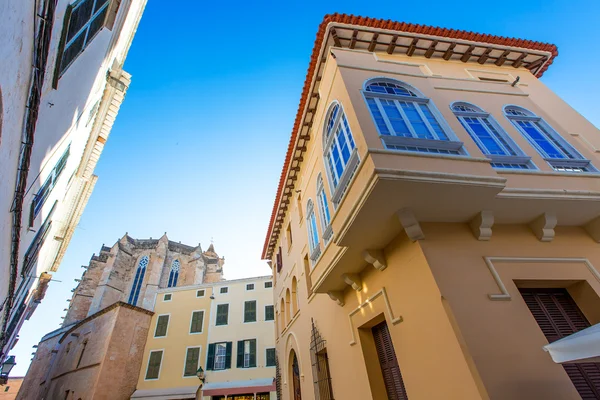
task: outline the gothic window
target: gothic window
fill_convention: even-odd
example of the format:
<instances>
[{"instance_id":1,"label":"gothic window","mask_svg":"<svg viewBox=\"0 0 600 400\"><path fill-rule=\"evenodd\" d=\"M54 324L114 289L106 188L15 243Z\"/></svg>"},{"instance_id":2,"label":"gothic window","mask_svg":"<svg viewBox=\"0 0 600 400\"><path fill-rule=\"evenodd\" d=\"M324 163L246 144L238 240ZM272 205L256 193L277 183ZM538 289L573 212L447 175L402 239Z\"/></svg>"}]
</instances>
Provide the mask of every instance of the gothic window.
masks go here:
<instances>
[{"instance_id":1,"label":"gothic window","mask_svg":"<svg viewBox=\"0 0 600 400\"><path fill-rule=\"evenodd\" d=\"M492 160L492 166L496 168L527 169L533 168L529 157L524 154L491 115L480 108L472 104L461 102L452 104L451 108L459 121L483 153Z\"/></svg>"},{"instance_id":2,"label":"gothic window","mask_svg":"<svg viewBox=\"0 0 600 400\"><path fill-rule=\"evenodd\" d=\"M354 139L344 112L341 106L338 102L334 102L329 108L326 119L323 136L324 159L332 193L332 198L334 205L338 204L358 165L359 160Z\"/></svg>"},{"instance_id":3,"label":"gothic window","mask_svg":"<svg viewBox=\"0 0 600 400\"><path fill-rule=\"evenodd\" d=\"M379 78L367 81L363 92L369 109L382 140L386 148L405 151L450 154L462 154L462 143L456 139L441 115L434 106L432 101L407 84L395 80Z\"/></svg>"},{"instance_id":4,"label":"gothic window","mask_svg":"<svg viewBox=\"0 0 600 400\"><path fill-rule=\"evenodd\" d=\"M580 153L566 141L545 120L526 109L516 106L507 106L504 110L506 116L518 130L550 165L555 171L566 172L594 172L598 171L592 165L590 160L584 159Z\"/></svg>"},{"instance_id":5,"label":"gothic window","mask_svg":"<svg viewBox=\"0 0 600 400\"><path fill-rule=\"evenodd\" d=\"M137 269L132 287L128 301L128 303L132 305L136 305L138 300L139 295L142 285L147 266L148 266L149 260L148 256L143 256L139 261Z\"/></svg>"},{"instance_id":6,"label":"gothic window","mask_svg":"<svg viewBox=\"0 0 600 400\"><path fill-rule=\"evenodd\" d=\"M170 270L169 276L168 283L167 287L176 287L178 278L179 274L180 266L180 261L175 259L172 263Z\"/></svg>"}]
</instances>

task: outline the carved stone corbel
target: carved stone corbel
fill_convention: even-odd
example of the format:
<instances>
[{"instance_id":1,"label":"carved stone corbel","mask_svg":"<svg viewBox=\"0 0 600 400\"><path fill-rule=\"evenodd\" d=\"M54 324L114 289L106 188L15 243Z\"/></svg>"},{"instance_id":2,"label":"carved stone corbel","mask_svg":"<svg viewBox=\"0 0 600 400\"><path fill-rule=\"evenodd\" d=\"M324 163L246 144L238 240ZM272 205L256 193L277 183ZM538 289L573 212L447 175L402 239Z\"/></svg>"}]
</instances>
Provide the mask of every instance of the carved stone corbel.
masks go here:
<instances>
[{"instance_id":1,"label":"carved stone corbel","mask_svg":"<svg viewBox=\"0 0 600 400\"><path fill-rule=\"evenodd\" d=\"M584 228L594 241L600 243L600 217L597 217L585 225Z\"/></svg>"},{"instance_id":2,"label":"carved stone corbel","mask_svg":"<svg viewBox=\"0 0 600 400\"><path fill-rule=\"evenodd\" d=\"M555 214L550 212L546 212L532 222L531 221L530 227L538 239L543 242L548 242L552 241L555 235L554 229L557 224L557 218Z\"/></svg>"},{"instance_id":3,"label":"carved stone corbel","mask_svg":"<svg viewBox=\"0 0 600 400\"><path fill-rule=\"evenodd\" d=\"M491 239L492 233L492 227L494 223L494 216L492 211L481 211L469 224L474 235L478 240L483 241L487 241Z\"/></svg>"},{"instance_id":4,"label":"carved stone corbel","mask_svg":"<svg viewBox=\"0 0 600 400\"><path fill-rule=\"evenodd\" d=\"M352 287L353 289L357 291L361 291L362 289L362 281L359 275L357 274L343 274L342 277L344 279L345 283Z\"/></svg>"},{"instance_id":5,"label":"carved stone corbel","mask_svg":"<svg viewBox=\"0 0 600 400\"><path fill-rule=\"evenodd\" d=\"M424 239L425 237L419 223L414 215L410 209L405 208L398 211L397 214L401 224L406 232L408 236L413 242L419 240Z\"/></svg>"},{"instance_id":6,"label":"carved stone corbel","mask_svg":"<svg viewBox=\"0 0 600 400\"><path fill-rule=\"evenodd\" d=\"M329 291L328 294L330 298L336 302L339 306L343 307L345 304L343 296L343 292L339 291Z\"/></svg>"},{"instance_id":7,"label":"carved stone corbel","mask_svg":"<svg viewBox=\"0 0 600 400\"><path fill-rule=\"evenodd\" d=\"M383 271L387 267L384 254L382 250L365 250L363 253L363 257L366 262L370 264L379 271Z\"/></svg>"}]
</instances>

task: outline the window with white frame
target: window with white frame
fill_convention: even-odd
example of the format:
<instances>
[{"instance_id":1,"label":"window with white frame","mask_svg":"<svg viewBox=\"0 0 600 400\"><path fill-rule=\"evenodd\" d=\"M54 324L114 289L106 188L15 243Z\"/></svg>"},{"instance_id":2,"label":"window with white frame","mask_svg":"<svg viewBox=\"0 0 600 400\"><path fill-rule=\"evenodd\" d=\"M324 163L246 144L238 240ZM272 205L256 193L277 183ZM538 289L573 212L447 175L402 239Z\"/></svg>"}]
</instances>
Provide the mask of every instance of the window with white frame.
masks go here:
<instances>
[{"instance_id":1,"label":"window with white frame","mask_svg":"<svg viewBox=\"0 0 600 400\"><path fill-rule=\"evenodd\" d=\"M380 78L367 81L363 91L367 104L383 142L388 149L447 154L463 154L463 143L456 138L443 118L431 101L409 85L390 79Z\"/></svg>"},{"instance_id":2,"label":"window with white frame","mask_svg":"<svg viewBox=\"0 0 600 400\"><path fill-rule=\"evenodd\" d=\"M70 154L70 143L64 152L38 191L35 195L32 204L32 208L30 216L30 226L33 226L33 222L42 209L42 207L49 196L49 195L56 184L61 174L65 167Z\"/></svg>"},{"instance_id":3,"label":"window with white frame","mask_svg":"<svg viewBox=\"0 0 600 400\"><path fill-rule=\"evenodd\" d=\"M143 256L140 260L137 268L136 273L132 287L128 301L128 303L132 305L136 305L137 303L147 266L148 266L149 260L148 256Z\"/></svg>"},{"instance_id":4,"label":"window with white frame","mask_svg":"<svg viewBox=\"0 0 600 400\"><path fill-rule=\"evenodd\" d=\"M325 121L323 138L324 158L332 192L332 200L335 206L338 204L358 165L359 161L355 143L345 114L340 104L335 101L329 108Z\"/></svg>"},{"instance_id":5,"label":"window with white frame","mask_svg":"<svg viewBox=\"0 0 600 400\"><path fill-rule=\"evenodd\" d=\"M325 241L326 245L330 239L332 235L332 230L330 224L330 214L329 207L325 190L323 180L320 173L317 178L317 200L324 241Z\"/></svg>"},{"instance_id":6,"label":"window with white frame","mask_svg":"<svg viewBox=\"0 0 600 400\"><path fill-rule=\"evenodd\" d=\"M172 263L169 274L168 283L167 287L176 287L180 269L180 261L175 259Z\"/></svg>"},{"instance_id":7,"label":"window with white frame","mask_svg":"<svg viewBox=\"0 0 600 400\"><path fill-rule=\"evenodd\" d=\"M314 207L314 204L310 198L307 203L307 225L309 240L309 246L311 255L311 259L314 263L320 255L320 248L318 232Z\"/></svg>"},{"instance_id":8,"label":"window with white frame","mask_svg":"<svg viewBox=\"0 0 600 400\"><path fill-rule=\"evenodd\" d=\"M483 153L492 160L492 166L496 168L523 169L529 169L534 168L530 158L522 152L514 142L490 114L475 105L463 102L452 103L451 108L459 121Z\"/></svg>"},{"instance_id":9,"label":"window with white frame","mask_svg":"<svg viewBox=\"0 0 600 400\"><path fill-rule=\"evenodd\" d=\"M215 346L214 370L220 370L225 369L226 363L226 356L227 344L225 343L217 343Z\"/></svg>"},{"instance_id":10,"label":"window with white frame","mask_svg":"<svg viewBox=\"0 0 600 400\"><path fill-rule=\"evenodd\" d=\"M550 165L554 170L564 172L597 172L590 161L586 159L543 119L532 112L521 107L515 106L506 106L504 109L505 115L521 133Z\"/></svg>"}]
</instances>

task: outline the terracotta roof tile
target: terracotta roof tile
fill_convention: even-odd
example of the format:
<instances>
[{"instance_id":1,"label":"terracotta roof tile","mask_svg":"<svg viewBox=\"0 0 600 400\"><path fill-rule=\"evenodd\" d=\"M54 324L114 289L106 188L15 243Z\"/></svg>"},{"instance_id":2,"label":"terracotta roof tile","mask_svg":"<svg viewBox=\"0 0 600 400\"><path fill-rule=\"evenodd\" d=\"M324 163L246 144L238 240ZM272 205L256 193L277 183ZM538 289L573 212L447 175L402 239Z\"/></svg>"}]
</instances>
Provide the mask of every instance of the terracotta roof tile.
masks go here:
<instances>
[{"instance_id":1,"label":"terracotta roof tile","mask_svg":"<svg viewBox=\"0 0 600 400\"><path fill-rule=\"evenodd\" d=\"M305 105L308 99L313 77L328 24L332 23L349 24L380 29L393 30L411 33L445 37L451 38L526 49L551 52L552 56L538 72L536 76L541 77L559 53L556 45L520 39L445 28L379 19L335 13L326 15L319 26L308 68L299 105L280 178L276 196L261 258L266 258L269 242L281 199L286 178L288 173L288 169L294 149Z\"/></svg>"}]
</instances>

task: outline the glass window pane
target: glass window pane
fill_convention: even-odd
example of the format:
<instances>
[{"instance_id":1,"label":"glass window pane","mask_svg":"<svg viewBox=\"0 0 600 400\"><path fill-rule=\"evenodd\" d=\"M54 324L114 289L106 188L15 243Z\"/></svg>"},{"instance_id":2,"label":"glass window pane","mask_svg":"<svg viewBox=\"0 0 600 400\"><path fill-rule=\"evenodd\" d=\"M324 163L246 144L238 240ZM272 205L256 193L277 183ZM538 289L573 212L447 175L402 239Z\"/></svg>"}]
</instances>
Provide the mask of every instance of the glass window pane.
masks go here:
<instances>
[{"instance_id":1,"label":"glass window pane","mask_svg":"<svg viewBox=\"0 0 600 400\"><path fill-rule=\"evenodd\" d=\"M412 136L408 127L403 118L401 114L397 108L395 102L386 100L381 100L381 102L387 117L391 124L394 132L397 136L410 137Z\"/></svg>"},{"instance_id":2,"label":"glass window pane","mask_svg":"<svg viewBox=\"0 0 600 400\"><path fill-rule=\"evenodd\" d=\"M391 135L384 120L374 99L368 97L367 102L369 107L371 111L377 127L378 127L380 134L385 135Z\"/></svg>"},{"instance_id":3,"label":"glass window pane","mask_svg":"<svg viewBox=\"0 0 600 400\"><path fill-rule=\"evenodd\" d=\"M488 119L489 118L482 118L483 121L489 130L493 133L495 137L505 148L509 153L511 155L516 155L516 153L512 146L508 144L508 143L505 139L491 123Z\"/></svg>"},{"instance_id":4,"label":"glass window pane","mask_svg":"<svg viewBox=\"0 0 600 400\"><path fill-rule=\"evenodd\" d=\"M108 3L109 3L110 0L96 0L96 3L94 9L94 13L98 11L101 8Z\"/></svg>"},{"instance_id":5,"label":"glass window pane","mask_svg":"<svg viewBox=\"0 0 600 400\"><path fill-rule=\"evenodd\" d=\"M85 26L92 16L92 12L94 0L83 0L77 7L73 9L70 17L66 40L68 42Z\"/></svg>"},{"instance_id":6,"label":"glass window pane","mask_svg":"<svg viewBox=\"0 0 600 400\"><path fill-rule=\"evenodd\" d=\"M82 50L85 40L85 32L81 33L69 46L64 48L63 55L61 62L61 73L65 71L73 60L77 57Z\"/></svg>"},{"instance_id":7,"label":"glass window pane","mask_svg":"<svg viewBox=\"0 0 600 400\"><path fill-rule=\"evenodd\" d=\"M485 148L484 153L494 155L506 155L506 153L498 143L494 139L491 135L484 127L479 119L470 117L464 117L465 120L478 139L480 140Z\"/></svg>"},{"instance_id":8,"label":"glass window pane","mask_svg":"<svg viewBox=\"0 0 600 400\"><path fill-rule=\"evenodd\" d=\"M87 42L90 42L98 32L104 25L105 18L108 11L108 7L105 7L92 21L90 24L87 40Z\"/></svg>"},{"instance_id":9,"label":"glass window pane","mask_svg":"<svg viewBox=\"0 0 600 400\"><path fill-rule=\"evenodd\" d=\"M420 115L417 111L413 103L405 102L399 102L407 117L410 124L416 133L417 137L427 139L434 139L433 135L428 130Z\"/></svg>"},{"instance_id":10,"label":"glass window pane","mask_svg":"<svg viewBox=\"0 0 600 400\"><path fill-rule=\"evenodd\" d=\"M428 106L429 105L424 104L420 104L420 106L421 110L427 119L429 123L434 130L439 140L448 140L448 138L431 111Z\"/></svg>"},{"instance_id":11,"label":"glass window pane","mask_svg":"<svg viewBox=\"0 0 600 400\"><path fill-rule=\"evenodd\" d=\"M536 127L529 121L516 121L521 127L536 144L544 151L549 158L567 158L551 143L550 143L544 135L536 129Z\"/></svg>"}]
</instances>

